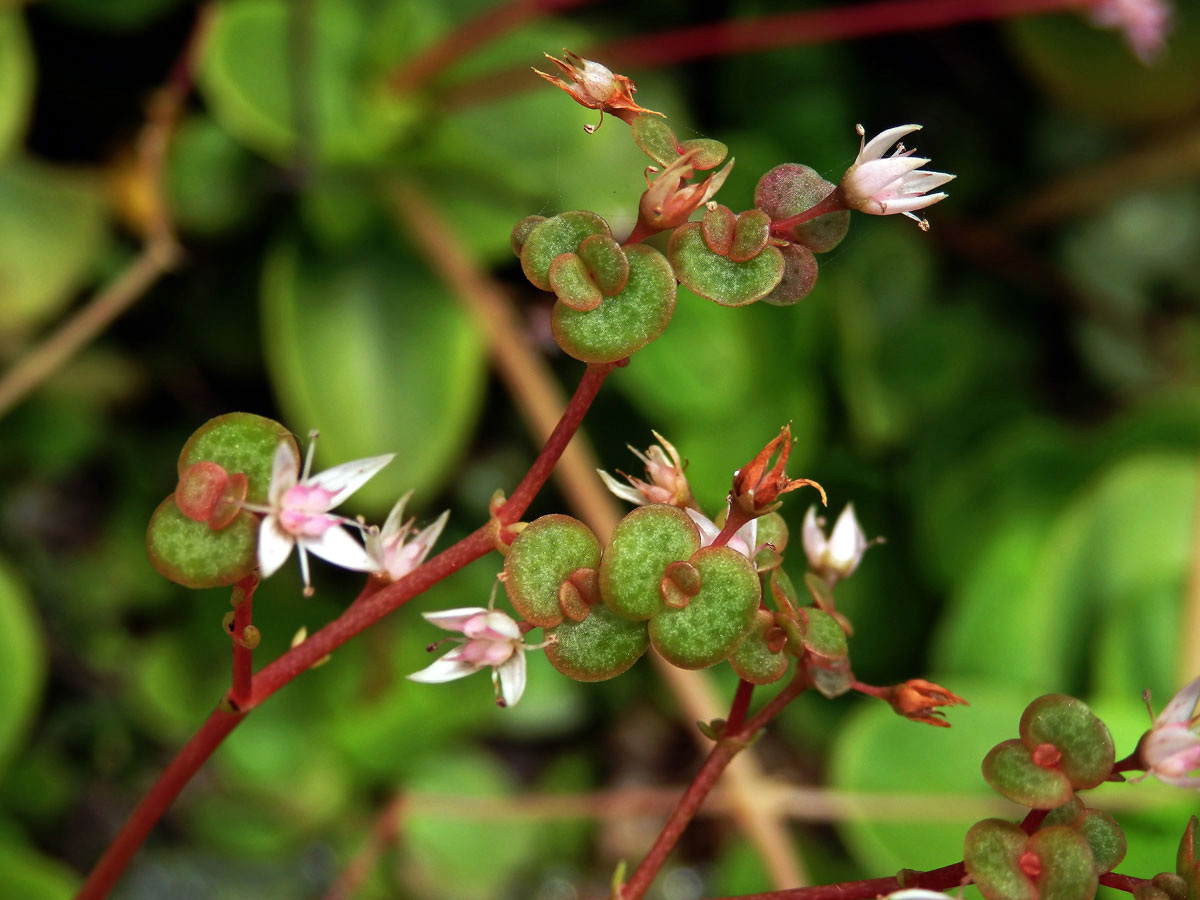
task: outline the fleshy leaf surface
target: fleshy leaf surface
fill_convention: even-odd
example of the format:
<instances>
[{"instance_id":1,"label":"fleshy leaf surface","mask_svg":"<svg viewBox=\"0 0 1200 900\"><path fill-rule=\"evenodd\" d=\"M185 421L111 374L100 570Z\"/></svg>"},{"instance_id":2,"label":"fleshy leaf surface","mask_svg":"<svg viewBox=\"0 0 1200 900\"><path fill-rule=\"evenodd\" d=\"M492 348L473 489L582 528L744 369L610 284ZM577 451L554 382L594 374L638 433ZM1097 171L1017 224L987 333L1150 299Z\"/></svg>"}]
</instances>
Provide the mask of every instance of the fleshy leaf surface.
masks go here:
<instances>
[{"instance_id":1,"label":"fleshy leaf surface","mask_svg":"<svg viewBox=\"0 0 1200 900\"><path fill-rule=\"evenodd\" d=\"M713 252L705 242L701 223L689 222L677 228L670 239L668 255L680 282L697 294L725 306L735 307L747 305L766 296L780 283L784 272L784 260L778 248L771 246L764 247L761 253L749 260L738 262Z\"/></svg>"},{"instance_id":2,"label":"fleshy leaf surface","mask_svg":"<svg viewBox=\"0 0 1200 900\"><path fill-rule=\"evenodd\" d=\"M623 518L614 529L600 564L600 590L605 603L616 615L633 620L647 620L664 607L659 585L669 564L687 560L701 547L698 528L681 509L663 504L653 504L635 509Z\"/></svg>"},{"instance_id":3,"label":"fleshy leaf surface","mask_svg":"<svg viewBox=\"0 0 1200 900\"><path fill-rule=\"evenodd\" d=\"M649 645L646 623L630 621L617 616L602 605L592 608L587 618L580 622L564 621L559 625L546 631L547 638L553 638L555 642L545 648L546 657L559 672L577 681L589 682L607 680L624 672L640 658Z\"/></svg>"},{"instance_id":4,"label":"fleshy leaf surface","mask_svg":"<svg viewBox=\"0 0 1200 900\"><path fill-rule=\"evenodd\" d=\"M543 627L556 625L564 619L559 601L559 587L579 568L595 568L600 560L600 546L596 537L584 523L567 515L553 514L538 518L521 531L510 547L503 568L503 578L505 589L511 603L520 616L532 623Z\"/></svg>"}]
</instances>

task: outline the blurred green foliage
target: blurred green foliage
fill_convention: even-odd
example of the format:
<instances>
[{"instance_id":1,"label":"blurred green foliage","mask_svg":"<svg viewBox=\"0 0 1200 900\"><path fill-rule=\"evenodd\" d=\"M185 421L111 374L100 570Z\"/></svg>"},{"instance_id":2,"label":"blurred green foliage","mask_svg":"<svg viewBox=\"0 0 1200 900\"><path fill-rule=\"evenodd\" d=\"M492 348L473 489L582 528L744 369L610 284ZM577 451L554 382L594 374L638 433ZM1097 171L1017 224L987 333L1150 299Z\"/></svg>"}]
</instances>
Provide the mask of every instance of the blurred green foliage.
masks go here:
<instances>
[{"instance_id":1,"label":"blurred green foliage","mask_svg":"<svg viewBox=\"0 0 1200 900\"><path fill-rule=\"evenodd\" d=\"M700 504L716 513L732 472L789 420L798 440L790 470L825 484L834 515L852 499L869 534L889 538L839 590L839 606L857 625L850 652L858 676L879 684L927 674L970 700L947 733L921 728L868 701L801 697L762 745L772 768L808 784L913 796L914 813L856 809L828 829L796 828L796 846L817 879L857 878L958 860L964 828L992 810L977 764L1038 693L1074 692L1107 719L1123 756L1147 724L1139 694L1150 688L1157 709L1186 678L1198 636L1182 632L1194 541L1200 414L1200 179L1192 147L1200 126L1200 8L1181 3L1166 60L1143 70L1113 35L1064 15L708 60L664 70L630 68L644 105L666 112L678 137L722 139L738 161L718 200L741 212L761 172L781 162L807 163L833 182L855 157L854 125L926 124L917 146L958 178L925 235L903 220L855 218L846 242L823 258L815 291L797 307L725 309L681 289L671 327L609 381L585 426L606 469L633 468L624 444L645 448L654 427L681 449ZM6 417L0 459L0 897L67 898L148 783L214 705L228 683L227 593L177 589L150 570L141 541L150 511L173 486L179 446L208 417L239 408L282 419L296 434L322 429L318 466L395 450L399 457L347 507L377 519L409 487L423 522L451 506L447 544L482 522L491 491L514 486L535 451L502 384L488 374L487 337L416 248L390 200L397 181L419 185L453 226L462 247L506 285L523 326L569 389L581 371L549 339L550 296L529 288L509 250L509 228L524 216L587 207L628 232L649 161L615 119L588 136L597 116L521 70L556 52L703 20L777 12L764 0L608 4L528 23L469 54L407 97L387 87L395 68L492 5L484 0L221 0L197 70L197 89L171 142L165 187L188 259L104 336ZM411 813L360 897L564 898L602 893L617 858L638 859L658 826L648 820L474 818L470 797L522 798L684 781L697 762L685 723L646 663L602 686L571 683L531 653L528 694L514 710L496 710L485 675L435 687L406 682L438 635L417 612L484 603L499 562L477 562L290 685L236 731L151 837L115 897L315 898L331 883L397 790L445 798ZM0 362L4 367L129 261L145 223L128 165L146 105L191 31L196 6L183 0L49 0L0 11ZM661 900L767 889L761 865L729 826L705 819L691 830L656 889ZM256 595L261 662L336 615L358 589L355 577L321 567L308 600L291 565ZM1130 839L1122 871L1145 876L1168 867L1193 796L1148 784L1101 788ZM802 495L782 510L796 535L806 506ZM569 511L550 487L531 512ZM723 666L716 683L729 696L735 680ZM798 545L785 565L802 576Z\"/></svg>"}]
</instances>

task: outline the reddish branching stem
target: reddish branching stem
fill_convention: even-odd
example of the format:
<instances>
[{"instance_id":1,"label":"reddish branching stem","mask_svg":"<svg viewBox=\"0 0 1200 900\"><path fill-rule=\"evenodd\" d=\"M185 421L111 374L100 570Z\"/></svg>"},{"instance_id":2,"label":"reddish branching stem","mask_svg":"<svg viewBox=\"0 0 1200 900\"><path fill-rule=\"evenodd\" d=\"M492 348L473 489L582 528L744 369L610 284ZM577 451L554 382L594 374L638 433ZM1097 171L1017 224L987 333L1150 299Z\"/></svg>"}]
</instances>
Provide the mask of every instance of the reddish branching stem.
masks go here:
<instances>
[{"instance_id":1,"label":"reddish branching stem","mask_svg":"<svg viewBox=\"0 0 1200 900\"><path fill-rule=\"evenodd\" d=\"M251 681L248 702L239 705L237 712L215 711L171 763L146 796L140 802L76 895L76 900L104 900L136 851L187 783L244 717L257 705L347 641L444 578L493 549L490 526L485 525L398 581L381 588L369 582L361 596L337 619L263 668ZM625 362L589 365L562 417L526 476L496 515L503 524L518 521L548 477L558 459L573 436L607 376Z\"/></svg>"},{"instance_id":2,"label":"reddish branching stem","mask_svg":"<svg viewBox=\"0 0 1200 900\"><path fill-rule=\"evenodd\" d=\"M727 731L735 732L741 729L746 717L755 685L743 679L740 679L726 724Z\"/></svg>"},{"instance_id":3,"label":"reddish branching stem","mask_svg":"<svg viewBox=\"0 0 1200 900\"><path fill-rule=\"evenodd\" d=\"M654 844L621 891L622 900L640 900L647 890L673 848L726 767L759 731L808 686L807 677L799 671L784 689L777 694L761 711L743 725L735 727L727 723L725 734L717 743L680 799ZM728 721L733 721L742 693L740 686ZM749 705L749 691L745 695L744 704Z\"/></svg>"},{"instance_id":4,"label":"reddish branching stem","mask_svg":"<svg viewBox=\"0 0 1200 900\"><path fill-rule=\"evenodd\" d=\"M245 629L252 624L252 610L253 596L259 582L256 574L251 574L237 583L234 588L234 598L236 602L231 637L233 650L232 681L229 698L235 709L241 709L251 699L251 687L253 671L253 649L245 642Z\"/></svg>"}]
</instances>

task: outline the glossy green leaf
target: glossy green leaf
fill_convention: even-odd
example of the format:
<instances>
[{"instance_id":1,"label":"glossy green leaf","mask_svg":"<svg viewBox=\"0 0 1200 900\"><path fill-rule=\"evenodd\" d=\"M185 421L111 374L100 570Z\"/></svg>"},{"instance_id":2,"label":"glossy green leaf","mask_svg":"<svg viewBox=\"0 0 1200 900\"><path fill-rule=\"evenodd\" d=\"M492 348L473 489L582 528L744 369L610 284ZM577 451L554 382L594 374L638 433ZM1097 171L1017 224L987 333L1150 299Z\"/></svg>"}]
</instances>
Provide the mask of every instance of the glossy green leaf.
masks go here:
<instances>
[{"instance_id":1,"label":"glossy green leaf","mask_svg":"<svg viewBox=\"0 0 1200 900\"><path fill-rule=\"evenodd\" d=\"M365 505L383 509L410 488L428 497L453 469L469 435L482 394L485 359L483 342L463 310L403 247L390 241L377 241L335 257L303 251L295 240L279 243L266 262L262 295L263 327L269 371L291 426L298 434L317 427L321 432L316 468L391 451L398 457L354 495Z\"/></svg>"},{"instance_id":2,"label":"glossy green leaf","mask_svg":"<svg viewBox=\"0 0 1200 900\"><path fill-rule=\"evenodd\" d=\"M1065 695L1046 695L1033 701L1022 715L1020 726L1021 738L1030 751L1042 744L1050 744L1060 752L1062 757L1055 766L1071 781L1072 786L1078 789L1094 788L1111 773L1115 758L1114 742L1106 725L1081 701Z\"/></svg>"},{"instance_id":3,"label":"glossy green leaf","mask_svg":"<svg viewBox=\"0 0 1200 900\"><path fill-rule=\"evenodd\" d=\"M0 672L4 673L4 690L0 691L0 776L2 776L31 722L41 694L45 663L42 641L31 598L25 587L5 563L0 565Z\"/></svg>"},{"instance_id":4,"label":"glossy green leaf","mask_svg":"<svg viewBox=\"0 0 1200 900\"><path fill-rule=\"evenodd\" d=\"M986 900L1039 900L1038 888L1034 881L1019 868L1019 859L1027 849L1028 837L1019 827L1010 822L997 819L986 819L973 826L965 837L963 856L965 866L973 881L978 885Z\"/></svg>"},{"instance_id":5,"label":"glossy green leaf","mask_svg":"<svg viewBox=\"0 0 1200 900\"><path fill-rule=\"evenodd\" d=\"M784 272L784 261L777 247L767 246L756 256L741 263L713 252L704 241L701 223L685 223L673 232L667 253L679 281L697 294L725 306L741 306L749 304L767 295L779 284Z\"/></svg>"},{"instance_id":6,"label":"glossy green leaf","mask_svg":"<svg viewBox=\"0 0 1200 900\"><path fill-rule=\"evenodd\" d=\"M404 878L423 892L432 891L450 896L487 900L510 895L510 882L522 868L537 861L542 837L555 828L555 823L514 820L504 823L502 838L498 839L495 821L454 816L456 803L469 804L472 798L516 798L517 788L508 769L481 753L441 753L430 758L407 779L407 789L415 793L432 794L445 797L446 807L428 815L416 811L405 817Z\"/></svg>"},{"instance_id":7,"label":"glossy green leaf","mask_svg":"<svg viewBox=\"0 0 1200 900\"><path fill-rule=\"evenodd\" d=\"M22 139L32 105L35 72L32 52L21 14L17 8L0 12L0 162L7 158Z\"/></svg>"},{"instance_id":8,"label":"glossy green leaf","mask_svg":"<svg viewBox=\"0 0 1200 900\"><path fill-rule=\"evenodd\" d=\"M20 160L0 169L0 333L23 331L57 314L86 279L103 243L104 231L103 201L97 185L89 178Z\"/></svg>"},{"instance_id":9,"label":"glossy green leaf","mask_svg":"<svg viewBox=\"0 0 1200 900\"><path fill-rule=\"evenodd\" d=\"M584 239L596 235L611 235L608 225L599 215L583 210L566 212L540 223L529 230L521 244L521 264L527 278L540 290L554 290L550 277L551 264L562 254L575 253Z\"/></svg>"},{"instance_id":10,"label":"glossy green leaf","mask_svg":"<svg viewBox=\"0 0 1200 900\"><path fill-rule=\"evenodd\" d=\"M403 130L415 112L415 104L383 89L382 68L364 64L364 50L371 38L371 18L352 4L316 2L302 8L280 0L243 0L218 6L200 70L199 83L214 115L227 130L252 149L278 161L312 156L327 162L362 162L376 159ZM297 27L306 29L308 47L305 51L295 38ZM297 23L295 17L304 15L310 9L313 21Z\"/></svg>"}]
</instances>

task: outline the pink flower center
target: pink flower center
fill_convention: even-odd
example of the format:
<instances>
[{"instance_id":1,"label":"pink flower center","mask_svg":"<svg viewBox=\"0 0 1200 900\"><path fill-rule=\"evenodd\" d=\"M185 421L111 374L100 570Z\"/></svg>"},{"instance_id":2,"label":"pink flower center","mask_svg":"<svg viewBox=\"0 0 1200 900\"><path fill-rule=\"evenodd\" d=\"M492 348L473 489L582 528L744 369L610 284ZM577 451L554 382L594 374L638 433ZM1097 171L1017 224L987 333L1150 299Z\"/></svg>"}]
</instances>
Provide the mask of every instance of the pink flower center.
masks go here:
<instances>
[{"instance_id":1,"label":"pink flower center","mask_svg":"<svg viewBox=\"0 0 1200 900\"><path fill-rule=\"evenodd\" d=\"M335 495L331 492L318 486L301 483L293 486L284 493L280 504L281 508L278 518L281 527L286 531L299 537L319 537L339 522L338 518L324 514L329 508Z\"/></svg>"}]
</instances>

